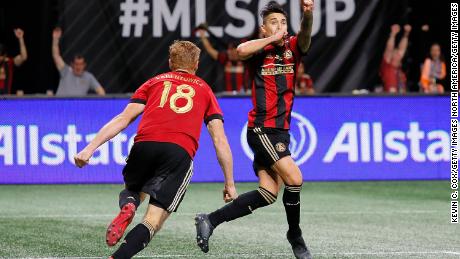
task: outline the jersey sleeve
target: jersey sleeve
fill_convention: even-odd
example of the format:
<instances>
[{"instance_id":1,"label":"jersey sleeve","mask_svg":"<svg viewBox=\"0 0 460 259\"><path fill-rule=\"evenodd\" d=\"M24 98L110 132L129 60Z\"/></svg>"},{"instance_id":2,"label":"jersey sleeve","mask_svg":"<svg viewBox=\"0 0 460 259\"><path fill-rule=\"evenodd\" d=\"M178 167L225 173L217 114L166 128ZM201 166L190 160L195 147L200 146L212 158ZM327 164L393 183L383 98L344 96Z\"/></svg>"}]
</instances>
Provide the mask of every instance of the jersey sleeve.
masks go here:
<instances>
[{"instance_id":1,"label":"jersey sleeve","mask_svg":"<svg viewBox=\"0 0 460 259\"><path fill-rule=\"evenodd\" d=\"M210 88L208 86L209 90L208 91L210 99L209 102L207 109L205 113L204 121L207 125L211 120L215 119L219 119L223 121L223 113L214 94L212 92Z\"/></svg>"},{"instance_id":2,"label":"jersey sleeve","mask_svg":"<svg viewBox=\"0 0 460 259\"><path fill-rule=\"evenodd\" d=\"M153 81L149 80L139 87L132 96L130 100L130 103L135 103L146 104L149 96L149 90L152 84L152 82Z\"/></svg>"}]
</instances>

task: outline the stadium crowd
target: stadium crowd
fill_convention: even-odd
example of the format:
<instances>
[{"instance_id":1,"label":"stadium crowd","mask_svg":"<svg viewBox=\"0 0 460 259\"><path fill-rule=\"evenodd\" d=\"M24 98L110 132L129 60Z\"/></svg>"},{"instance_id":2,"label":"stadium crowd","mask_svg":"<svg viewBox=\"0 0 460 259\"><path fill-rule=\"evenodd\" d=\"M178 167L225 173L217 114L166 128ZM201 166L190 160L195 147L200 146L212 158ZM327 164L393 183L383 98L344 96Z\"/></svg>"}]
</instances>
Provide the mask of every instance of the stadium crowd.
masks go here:
<instances>
[{"instance_id":1,"label":"stadium crowd","mask_svg":"<svg viewBox=\"0 0 460 259\"><path fill-rule=\"evenodd\" d=\"M379 81L371 85L362 85L352 92L358 94L373 92L378 93L404 94L410 92L430 94L443 94L446 90L446 65L443 53L443 46L436 42L441 39L431 36L432 30L428 24L418 25L402 25L394 24L387 28L390 32L384 49L375 51L382 51L380 66L373 65L372 69L379 74ZM195 28L194 33L204 54L202 58L207 55L219 66L217 78L223 78L222 82L218 81L219 87L213 91L220 92L226 95L249 95L252 87L248 84L248 76L245 62L238 59L236 52L237 45L248 40L261 37L260 31L256 30L250 38L225 42L220 38L213 35L207 24L203 23ZM97 79L98 75L87 70L87 65L93 61L85 58L84 53L73 53L71 60L64 62L59 45L63 32L60 27L50 28L52 44L51 58L59 76L59 83L47 86L46 96L85 96L89 94L105 95L108 89L102 86L108 82L100 83ZM17 68L27 62L28 55L27 46L27 38L22 28L15 28L14 32L19 44L19 54L9 51L17 46L8 46L0 40L0 95L14 95L21 96L25 93L34 94L33 88L24 85L23 81L16 77L30 77L27 73L14 73ZM322 92L314 87L316 78L311 75L309 70L311 65L303 60L296 71L295 90L297 95L311 95ZM420 69L410 69L409 64L415 65Z\"/></svg>"}]
</instances>

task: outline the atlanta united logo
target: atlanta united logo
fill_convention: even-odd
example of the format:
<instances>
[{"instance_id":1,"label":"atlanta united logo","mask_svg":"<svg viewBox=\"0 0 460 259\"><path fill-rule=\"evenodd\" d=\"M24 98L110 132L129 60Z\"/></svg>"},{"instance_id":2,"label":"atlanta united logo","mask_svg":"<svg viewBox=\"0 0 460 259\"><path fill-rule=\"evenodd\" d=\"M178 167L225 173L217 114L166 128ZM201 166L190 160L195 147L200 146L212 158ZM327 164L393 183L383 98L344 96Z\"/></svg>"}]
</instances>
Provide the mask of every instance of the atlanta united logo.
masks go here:
<instances>
[{"instance_id":1,"label":"atlanta united logo","mask_svg":"<svg viewBox=\"0 0 460 259\"><path fill-rule=\"evenodd\" d=\"M284 52L284 58L289 59L292 57L292 51L290 50L288 50Z\"/></svg>"},{"instance_id":2,"label":"atlanta united logo","mask_svg":"<svg viewBox=\"0 0 460 259\"><path fill-rule=\"evenodd\" d=\"M315 128L311 122L306 118L300 114L292 111L291 116L291 122L290 135L291 135L289 148L291 152L291 156L298 166L306 162L313 154L316 149L317 145L317 133ZM249 159L253 160L254 156L252 151L247 143L247 139L246 135L247 129L247 123L243 126L240 137L240 142L244 152ZM285 144L280 142L275 145L275 149L279 152L284 152L287 148Z\"/></svg>"},{"instance_id":3,"label":"atlanta united logo","mask_svg":"<svg viewBox=\"0 0 460 259\"><path fill-rule=\"evenodd\" d=\"M286 147L284 143L279 142L275 145L276 151L278 151L280 153L284 152L285 150L286 152Z\"/></svg>"}]
</instances>

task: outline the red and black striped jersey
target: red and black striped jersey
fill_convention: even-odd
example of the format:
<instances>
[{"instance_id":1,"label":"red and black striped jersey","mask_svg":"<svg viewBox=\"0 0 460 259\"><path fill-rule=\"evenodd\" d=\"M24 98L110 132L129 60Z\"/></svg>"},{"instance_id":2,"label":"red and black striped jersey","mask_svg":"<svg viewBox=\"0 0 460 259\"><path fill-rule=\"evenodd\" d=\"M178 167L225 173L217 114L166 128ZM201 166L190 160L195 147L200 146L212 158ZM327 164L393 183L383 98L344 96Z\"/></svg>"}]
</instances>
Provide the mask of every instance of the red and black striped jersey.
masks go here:
<instances>
[{"instance_id":1,"label":"red and black striped jersey","mask_svg":"<svg viewBox=\"0 0 460 259\"><path fill-rule=\"evenodd\" d=\"M218 53L218 62L224 66L225 86L225 91L232 92L230 91L235 91L239 92L244 86L244 82L245 72L244 65L242 61L230 61L227 51L222 51Z\"/></svg>"},{"instance_id":2,"label":"red and black striped jersey","mask_svg":"<svg viewBox=\"0 0 460 259\"><path fill-rule=\"evenodd\" d=\"M292 36L286 39L283 46L268 45L264 49L257 53L247 60L246 66L249 71L249 82L252 89L252 96L253 108L248 115L248 128L259 127L285 129L289 129L295 89L296 72L302 56L297 44L297 36Z\"/></svg>"}]
</instances>

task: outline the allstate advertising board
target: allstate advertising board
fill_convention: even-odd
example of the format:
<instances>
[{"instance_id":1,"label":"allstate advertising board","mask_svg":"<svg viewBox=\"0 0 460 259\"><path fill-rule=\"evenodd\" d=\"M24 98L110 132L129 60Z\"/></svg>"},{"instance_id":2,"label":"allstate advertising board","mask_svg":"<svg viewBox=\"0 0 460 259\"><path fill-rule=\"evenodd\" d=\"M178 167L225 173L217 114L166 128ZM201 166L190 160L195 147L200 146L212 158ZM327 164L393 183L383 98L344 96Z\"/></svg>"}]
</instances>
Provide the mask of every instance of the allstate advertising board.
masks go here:
<instances>
[{"instance_id":1,"label":"allstate advertising board","mask_svg":"<svg viewBox=\"0 0 460 259\"><path fill-rule=\"evenodd\" d=\"M450 105L448 96L423 96L337 97L299 97L295 101L291 124L291 141L290 148L292 156L300 167L305 181L394 180L410 180L449 179L450 143ZM76 168L73 163L73 155L87 144L104 124L121 111L129 101L125 99L9 99L0 101L0 184L85 183L122 183L121 171L134 138L138 121L96 151L88 166L82 169ZM226 133L232 149L234 161L234 173L236 181L256 181L252 166L252 153L246 142L246 131L247 113L252 107L250 98L219 98L219 102L224 113ZM223 181L223 177L207 129L203 126L199 149L194 161L195 168L192 181L199 182Z\"/></svg>"}]
</instances>

